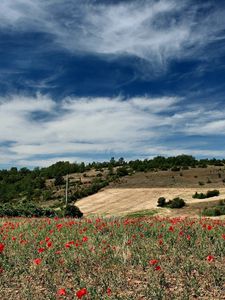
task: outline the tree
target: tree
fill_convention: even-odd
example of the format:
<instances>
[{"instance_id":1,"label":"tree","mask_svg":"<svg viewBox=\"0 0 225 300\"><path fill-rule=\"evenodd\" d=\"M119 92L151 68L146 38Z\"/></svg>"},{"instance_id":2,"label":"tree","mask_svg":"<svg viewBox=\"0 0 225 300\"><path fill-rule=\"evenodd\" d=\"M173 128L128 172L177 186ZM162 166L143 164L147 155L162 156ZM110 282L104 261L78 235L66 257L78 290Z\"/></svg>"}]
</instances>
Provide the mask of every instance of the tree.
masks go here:
<instances>
[{"instance_id":1,"label":"tree","mask_svg":"<svg viewBox=\"0 0 225 300\"><path fill-rule=\"evenodd\" d=\"M61 175L59 175L55 177L55 183L54 181L55 186L57 186L65 184L65 181Z\"/></svg>"}]
</instances>

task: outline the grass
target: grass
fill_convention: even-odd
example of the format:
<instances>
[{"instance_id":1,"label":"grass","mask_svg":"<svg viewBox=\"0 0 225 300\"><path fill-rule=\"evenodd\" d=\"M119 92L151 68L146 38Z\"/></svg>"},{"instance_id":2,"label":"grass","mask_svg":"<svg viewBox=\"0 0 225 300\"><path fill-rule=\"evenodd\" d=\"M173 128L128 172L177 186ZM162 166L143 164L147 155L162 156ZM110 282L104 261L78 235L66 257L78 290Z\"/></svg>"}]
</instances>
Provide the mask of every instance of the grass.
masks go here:
<instances>
[{"instance_id":1,"label":"grass","mask_svg":"<svg viewBox=\"0 0 225 300\"><path fill-rule=\"evenodd\" d=\"M140 218L95 218L79 220L73 219L40 219L30 218L0 219L0 292L1 300L12 299L26 300L31 299L45 300L62 299L105 300L109 299L118 300L141 300L204 299L223 299L225 285L225 221L201 219L146 217Z\"/></svg>"},{"instance_id":2,"label":"grass","mask_svg":"<svg viewBox=\"0 0 225 300\"><path fill-rule=\"evenodd\" d=\"M138 218L150 216L153 216L159 212L159 210L155 210L151 209L153 210L142 210L133 212L126 215L126 217L133 218Z\"/></svg>"}]
</instances>

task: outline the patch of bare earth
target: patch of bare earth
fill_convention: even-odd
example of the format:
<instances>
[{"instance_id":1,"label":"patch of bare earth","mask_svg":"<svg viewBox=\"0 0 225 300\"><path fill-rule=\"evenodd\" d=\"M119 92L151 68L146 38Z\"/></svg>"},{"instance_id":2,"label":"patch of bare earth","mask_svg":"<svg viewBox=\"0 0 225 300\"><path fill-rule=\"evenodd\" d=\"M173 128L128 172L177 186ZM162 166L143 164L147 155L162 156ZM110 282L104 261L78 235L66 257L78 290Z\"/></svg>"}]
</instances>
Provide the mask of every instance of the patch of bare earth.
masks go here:
<instances>
[{"instance_id":1,"label":"patch of bare earth","mask_svg":"<svg viewBox=\"0 0 225 300\"><path fill-rule=\"evenodd\" d=\"M157 208L157 202L158 198L162 196L168 199L172 199L176 197L180 197L184 199L187 204L200 203L209 202L221 199L225 199L225 187L219 189L220 193L219 197L214 197L206 199L193 199L192 196L196 191L206 193L210 188L196 187L194 188L109 188L102 191L96 194L82 199L78 201L76 205L78 206L85 215L96 214L104 215L109 216L118 216L137 211L143 210L154 209L158 209L159 213L167 215L174 214L171 210L163 208ZM181 214L186 214L185 210L180 209L178 213ZM191 212L187 212L188 215Z\"/></svg>"}]
</instances>

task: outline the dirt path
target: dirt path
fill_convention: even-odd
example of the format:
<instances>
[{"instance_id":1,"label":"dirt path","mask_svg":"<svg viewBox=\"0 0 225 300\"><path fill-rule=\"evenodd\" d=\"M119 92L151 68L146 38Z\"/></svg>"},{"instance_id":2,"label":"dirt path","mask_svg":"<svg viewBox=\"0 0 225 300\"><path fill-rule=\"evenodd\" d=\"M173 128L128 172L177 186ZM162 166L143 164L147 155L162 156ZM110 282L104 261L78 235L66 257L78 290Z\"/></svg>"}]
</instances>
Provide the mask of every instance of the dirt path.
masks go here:
<instances>
[{"instance_id":1,"label":"dirt path","mask_svg":"<svg viewBox=\"0 0 225 300\"><path fill-rule=\"evenodd\" d=\"M220 188L220 196L206 199L205 200L193 199L192 196L195 192L206 192L209 188L122 188L111 188L113 189L108 188L94 195L84 198L77 202L77 205L85 215L96 214L110 216L114 215L117 216L132 212L149 209L153 209L157 208L157 201L160 196L163 196L168 199L172 199L178 196L184 199L188 203L194 203L221 199L225 199L225 188Z\"/></svg>"}]
</instances>

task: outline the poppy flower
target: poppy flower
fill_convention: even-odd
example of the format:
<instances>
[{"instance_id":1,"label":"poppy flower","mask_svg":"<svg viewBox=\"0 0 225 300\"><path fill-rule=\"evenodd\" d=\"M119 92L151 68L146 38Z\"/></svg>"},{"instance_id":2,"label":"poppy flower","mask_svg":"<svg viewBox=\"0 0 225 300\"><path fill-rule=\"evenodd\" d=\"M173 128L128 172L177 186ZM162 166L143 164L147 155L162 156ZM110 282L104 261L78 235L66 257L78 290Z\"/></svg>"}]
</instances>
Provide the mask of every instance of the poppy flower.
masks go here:
<instances>
[{"instance_id":1,"label":"poppy flower","mask_svg":"<svg viewBox=\"0 0 225 300\"><path fill-rule=\"evenodd\" d=\"M158 263L158 260L154 259L152 260L150 260L149 263L150 265L154 265Z\"/></svg>"},{"instance_id":2,"label":"poppy flower","mask_svg":"<svg viewBox=\"0 0 225 300\"><path fill-rule=\"evenodd\" d=\"M34 264L38 265L43 261L39 258L33 260Z\"/></svg>"},{"instance_id":3,"label":"poppy flower","mask_svg":"<svg viewBox=\"0 0 225 300\"><path fill-rule=\"evenodd\" d=\"M109 288L107 288L107 295L110 296L111 294L111 289Z\"/></svg>"},{"instance_id":4,"label":"poppy flower","mask_svg":"<svg viewBox=\"0 0 225 300\"><path fill-rule=\"evenodd\" d=\"M82 239L83 243L84 242L88 241L88 237L86 236L85 235Z\"/></svg>"},{"instance_id":5,"label":"poppy flower","mask_svg":"<svg viewBox=\"0 0 225 300\"><path fill-rule=\"evenodd\" d=\"M169 231L173 232L174 230L173 226L170 226L169 229Z\"/></svg>"},{"instance_id":6,"label":"poppy flower","mask_svg":"<svg viewBox=\"0 0 225 300\"><path fill-rule=\"evenodd\" d=\"M161 267L160 266L156 266L155 269L156 271L160 271L161 269Z\"/></svg>"},{"instance_id":7,"label":"poppy flower","mask_svg":"<svg viewBox=\"0 0 225 300\"><path fill-rule=\"evenodd\" d=\"M39 248L38 251L38 253L41 253L45 251L45 249L43 248Z\"/></svg>"},{"instance_id":8,"label":"poppy flower","mask_svg":"<svg viewBox=\"0 0 225 300\"><path fill-rule=\"evenodd\" d=\"M85 288L84 288L80 289L80 290L76 292L76 297L77 295L78 299L80 299L87 294L87 289Z\"/></svg>"},{"instance_id":9,"label":"poppy flower","mask_svg":"<svg viewBox=\"0 0 225 300\"><path fill-rule=\"evenodd\" d=\"M52 242L50 241L47 243L47 247L50 248L52 246Z\"/></svg>"},{"instance_id":10,"label":"poppy flower","mask_svg":"<svg viewBox=\"0 0 225 300\"><path fill-rule=\"evenodd\" d=\"M2 243L0 243L0 253L2 253L5 247L6 246Z\"/></svg>"},{"instance_id":11,"label":"poppy flower","mask_svg":"<svg viewBox=\"0 0 225 300\"><path fill-rule=\"evenodd\" d=\"M60 296L65 296L66 294L66 290L63 288L62 288L58 290L57 295Z\"/></svg>"},{"instance_id":12,"label":"poppy flower","mask_svg":"<svg viewBox=\"0 0 225 300\"><path fill-rule=\"evenodd\" d=\"M211 262L216 258L214 256L210 255L207 256L207 261L210 262Z\"/></svg>"}]
</instances>

